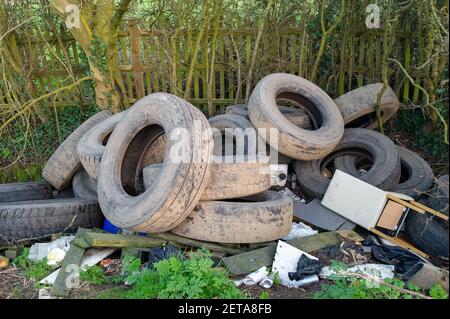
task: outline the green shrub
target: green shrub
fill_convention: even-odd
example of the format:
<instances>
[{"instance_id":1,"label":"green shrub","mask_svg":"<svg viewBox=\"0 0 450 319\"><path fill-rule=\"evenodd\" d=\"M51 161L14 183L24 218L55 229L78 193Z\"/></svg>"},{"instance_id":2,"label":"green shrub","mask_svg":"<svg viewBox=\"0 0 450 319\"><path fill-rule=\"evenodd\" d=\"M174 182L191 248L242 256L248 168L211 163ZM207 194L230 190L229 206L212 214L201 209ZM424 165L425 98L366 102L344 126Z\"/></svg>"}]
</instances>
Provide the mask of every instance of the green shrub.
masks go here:
<instances>
[{"instance_id":1,"label":"green shrub","mask_svg":"<svg viewBox=\"0 0 450 319\"><path fill-rule=\"evenodd\" d=\"M47 259L45 258L39 261L32 261L28 260L29 248L24 248L23 253L14 260L13 265L21 269L25 276L34 280L35 281L39 281L48 276L55 269L47 264Z\"/></svg>"}]
</instances>

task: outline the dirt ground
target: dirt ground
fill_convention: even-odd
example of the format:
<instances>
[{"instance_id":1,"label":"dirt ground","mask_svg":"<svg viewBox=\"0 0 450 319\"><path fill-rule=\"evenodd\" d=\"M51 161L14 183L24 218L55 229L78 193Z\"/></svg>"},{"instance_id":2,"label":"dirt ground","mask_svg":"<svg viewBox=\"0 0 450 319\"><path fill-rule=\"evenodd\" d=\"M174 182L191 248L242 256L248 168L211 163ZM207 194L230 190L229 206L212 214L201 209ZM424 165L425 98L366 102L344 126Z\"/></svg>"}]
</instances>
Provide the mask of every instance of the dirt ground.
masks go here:
<instances>
[{"instance_id":1,"label":"dirt ground","mask_svg":"<svg viewBox=\"0 0 450 319\"><path fill-rule=\"evenodd\" d=\"M32 279L27 279L21 271L17 268L11 266L0 271L0 299L36 299L39 295L39 288ZM353 263L356 257L356 262L363 262L370 261L370 256L362 253L360 245L350 242L345 243L328 247L311 253L314 256L318 257L322 266L329 266L332 260L342 261L348 263ZM284 287L280 285L268 289L264 289L257 285L249 287L242 286L241 289L249 294L250 297L259 298L263 291L267 291L270 299L309 299L313 298L313 294L318 291L323 284L328 282L322 279L320 283L309 286L296 289ZM97 286L82 281L80 288L74 289L69 298L74 299L96 299L101 291L117 287L113 285L103 285Z\"/></svg>"}]
</instances>

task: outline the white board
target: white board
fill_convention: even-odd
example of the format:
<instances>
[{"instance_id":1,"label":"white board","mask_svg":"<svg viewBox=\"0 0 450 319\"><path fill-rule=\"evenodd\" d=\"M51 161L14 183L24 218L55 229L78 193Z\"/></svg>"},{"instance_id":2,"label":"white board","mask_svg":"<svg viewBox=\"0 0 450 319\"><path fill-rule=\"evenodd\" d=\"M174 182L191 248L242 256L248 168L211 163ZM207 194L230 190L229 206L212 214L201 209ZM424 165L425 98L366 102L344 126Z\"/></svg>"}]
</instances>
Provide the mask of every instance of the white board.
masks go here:
<instances>
[{"instance_id":1,"label":"white board","mask_svg":"<svg viewBox=\"0 0 450 319\"><path fill-rule=\"evenodd\" d=\"M367 229L374 228L383 209L387 200L386 198L387 192L384 191L339 170L336 170L321 203L324 206L355 223Z\"/></svg>"}]
</instances>

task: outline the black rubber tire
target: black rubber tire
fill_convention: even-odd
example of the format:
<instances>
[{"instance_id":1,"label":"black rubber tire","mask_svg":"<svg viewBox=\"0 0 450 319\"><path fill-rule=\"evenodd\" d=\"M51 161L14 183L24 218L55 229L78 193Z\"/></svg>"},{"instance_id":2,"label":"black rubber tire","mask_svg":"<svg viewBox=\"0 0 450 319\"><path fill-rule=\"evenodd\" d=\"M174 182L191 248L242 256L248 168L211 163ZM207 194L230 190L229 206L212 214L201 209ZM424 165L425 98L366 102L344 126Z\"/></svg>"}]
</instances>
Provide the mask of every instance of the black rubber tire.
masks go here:
<instances>
[{"instance_id":1,"label":"black rubber tire","mask_svg":"<svg viewBox=\"0 0 450 319\"><path fill-rule=\"evenodd\" d=\"M449 226L448 221L444 221L436 216L427 213L423 214L410 212L405 221L405 234L412 244L431 256L441 256L447 258L449 257Z\"/></svg>"},{"instance_id":2,"label":"black rubber tire","mask_svg":"<svg viewBox=\"0 0 450 319\"><path fill-rule=\"evenodd\" d=\"M331 152L343 136L344 124L341 113L331 98L322 90L312 82L291 74L275 73L264 77L256 86L251 95L248 103L249 117L253 125L258 128L266 128L266 133L262 137L265 141L281 153L295 159L304 160L314 160L322 158ZM307 130L296 126L287 119L279 110L275 101L279 98L291 101L304 107L313 122L317 124L317 130ZM270 141L270 129L278 129L278 141Z\"/></svg>"},{"instance_id":3,"label":"black rubber tire","mask_svg":"<svg viewBox=\"0 0 450 319\"><path fill-rule=\"evenodd\" d=\"M201 198L201 201L206 201L238 198L253 195L268 190L271 186L271 179L269 161L268 157L258 157L257 160L249 160L244 156L225 156L223 157L215 157L210 169L211 177L209 182ZM163 164L153 164L143 168L144 184L146 189L150 188L156 181Z\"/></svg>"},{"instance_id":4,"label":"black rubber tire","mask_svg":"<svg viewBox=\"0 0 450 319\"><path fill-rule=\"evenodd\" d=\"M366 129L345 129L343 137L333 152L323 159L312 161L298 161L294 162L294 168L299 185L303 193L311 198L316 198L321 199L325 193L330 182L329 178L322 176L322 168L328 164L333 162L336 157L349 154L356 152L367 152L374 159L372 167L367 173L362 176L356 176L368 183L384 190L391 190L395 188L400 178L400 161L396 147L390 139L378 132Z\"/></svg>"},{"instance_id":5,"label":"black rubber tire","mask_svg":"<svg viewBox=\"0 0 450 319\"><path fill-rule=\"evenodd\" d=\"M59 190L61 190L70 185L72 178L81 166L81 162L77 153L77 145L81 138L93 127L112 115L109 111L102 111L89 118L70 134L56 150L49 159L43 169L42 176L54 187Z\"/></svg>"},{"instance_id":6,"label":"black rubber tire","mask_svg":"<svg viewBox=\"0 0 450 319\"><path fill-rule=\"evenodd\" d=\"M179 224L190 214L204 192L210 177L210 166L213 148L213 139L211 129L205 116L196 108L185 100L167 93L155 93L141 99L129 109L126 116L116 127L110 137L102 157L97 188L100 205L107 219L115 225L121 228L129 228L139 232L162 232L170 230ZM170 152L182 143L185 148L187 162L166 156L159 177L158 185L150 188L143 193L139 193L136 188L136 181L142 178L142 159L145 155L145 150L163 133L170 137L167 141L168 145L166 149ZM190 136L195 138L183 139L181 128L185 129ZM177 141L177 137L182 139Z\"/></svg>"},{"instance_id":7,"label":"black rubber tire","mask_svg":"<svg viewBox=\"0 0 450 319\"><path fill-rule=\"evenodd\" d=\"M50 199L52 196L52 188L50 184L46 182L39 183L35 182L28 182L24 183L18 183L0 184L0 203L4 203L13 202L35 200Z\"/></svg>"},{"instance_id":8,"label":"black rubber tire","mask_svg":"<svg viewBox=\"0 0 450 319\"><path fill-rule=\"evenodd\" d=\"M415 199L418 199L429 190L434 180L434 176L431 168L428 163L417 154L403 147L397 146L397 150L400 158L401 172L400 183L391 191L407 195ZM337 157L334 161L335 168L343 171L357 177L362 176L364 173L359 172L357 168L358 162L361 157L354 155L344 156Z\"/></svg>"},{"instance_id":9,"label":"black rubber tire","mask_svg":"<svg viewBox=\"0 0 450 319\"><path fill-rule=\"evenodd\" d=\"M449 212L449 175L442 175L436 180L434 185L430 192L430 195L428 199L428 205L434 209L440 211L448 216Z\"/></svg>"},{"instance_id":10,"label":"black rubber tire","mask_svg":"<svg viewBox=\"0 0 450 319\"><path fill-rule=\"evenodd\" d=\"M98 200L97 192L95 183L92 180L88 174L84 169L80 169L75 175L72 181L72 189L75 197L79 198L88 199Z\"/></svg>"},{"instance_id":11,"label":"black rubber tire","mask_svg":"<svg viewBox=\"0 0 450 319\"><path fill-rule=\"evenodd\" d=\"M280 111L290 122L299 127L307 129L313 129L313 124L309 116L305 111L300 108L286 106L282 105L278 105L278 108ZM248 111L248 107L244 104L237 104L235 105L231 105L226 107L226 114L233 114L238 115L244 117L249 121Z\"/></svg>"},{"instance_id":12,"label":"black rubber tire","mask_svg":"<svg viewBox=\"0 0 450 319\"><path fill-rule=\"evenodd\" d=\"M235 155L239 156L244 155L249 155L249 150L253 153L255 149L257 153L252 155L269 155L269 160L271 164L289 164L294 160L278 152L264 141L258 134L254 127L248 119L239 115L233 114L222 114L213 117L208 120L212 128L218 129L223 136L220 136L213 131L214 135L214 149L213 154L216 156L228 156ZM226 129L240 129L244 132L248 132L249 136L253 138L245 138L243 147L237 149L231 145L232 136L227 133ZM261 145L267 149L264 150L260 149ZM225 136L225 142L223 139Z\"/></svg>"},{"instance_id":13,"label":"black rubber tire","mask_svg":"<svg viewBox=\"0 0 450 319\"><path fill-rule=\"evenodd\" d=\"M377 121L375 116L377 100L377 96L382 89L384 83L373 83L353 90L335 99L334 101L342 114L346 128L364 128L373 129L378 127ZM384 123L392 117L396 113L399 108L400 104L398 99L391 87L388 86L384 94L381 99L382 122Z\"/></svg>"},{"instance_id":14,"label":"black rubber tire","mask_svg":"<svg viewBox=\"0 0 450 319\"><path fill-rule=\"evenodd\" d=\"M292 224L293 216L293 204L292 199L277 192L268 191L232 201L200 201L194 210L183 223L170 231L181 236L199 240L226 243L250 243L265 242L279 239L289 233Z\"/></svg>"},{"instance_id":15,"label":"black rubber tire","mask_svg":"<svg viewBox=\"0 0 450 319\"><path fill-rule=\"evenodd\" d=\"M97 180L99 172L101 157L108 139L118 122L122 120L126 115L126 111L123 111L108 118L99 123L87 131L79 141L77 147L77 151L82 165L85 170L93 180Z\"/></svg>"},{"instance_id":16,"label":"black rubber tire","mask_svg":"<svg viewBox=\"0 0 450 319\"><path fill-rule=\"evenodd\" d=\"M12 242L46 236L57 233L64 232L74 233L80 227L90 228L97 227L101 227L104 218L99 208L97 201L84 199L72 198L65 198L63 199L56 199L19 202L0 204L0 242Z\"/></svg>"}]
</instances>

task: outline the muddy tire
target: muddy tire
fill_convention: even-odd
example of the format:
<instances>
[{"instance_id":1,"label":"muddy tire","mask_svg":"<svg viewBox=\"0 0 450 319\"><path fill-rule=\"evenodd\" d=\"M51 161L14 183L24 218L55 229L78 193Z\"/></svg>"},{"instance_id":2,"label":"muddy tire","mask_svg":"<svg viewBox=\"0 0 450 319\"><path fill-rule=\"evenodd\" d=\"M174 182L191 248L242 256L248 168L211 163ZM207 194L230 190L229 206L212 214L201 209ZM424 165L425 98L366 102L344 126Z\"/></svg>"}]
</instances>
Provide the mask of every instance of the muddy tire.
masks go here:
<instances>
[{"instance_id":1,"label":"muddy tire","mask_svg":"<svg viewBox=\"0 0 450 319\"><path fill-rule=\"evenodd\" d=\"M248 103L249 115L252 124L258 128L266 128L267 135L261 136L266 142L283 154L295 159L306 160L313 160L322 158L332 151L341 139L344 129L344 122L337 106L328 95L313 83L295 75L278 73L265 76L256 86L251 95ZM307 130L296 126L287 119L279 110L276 103L276 98L281 98L303 106L313 122L317 123L318 130ZM278 129L278 141L270 141L269 131L273 128Z\"/></svg>"},{"instance_id":2,"label":"muddy tire","mask_svg":"<svg viewBox=\"0 0 450 319\"><path fill-rule=\"evenodd\" d=\"M423 214L410 212L405 221L405 232L407 237L411 242L414 245L426 253L432 256L441 256L447 258L449 257L449 236L448 221L445 221L433 215L427 213Z\"/></svg>"},{"instance_id":3,"label":"muddy tire","mask_svg":"<svg viewBox=\"0 0 450 319\"><path fill-rule=\"evenodd\" d=\"M52 196L52 186L45 182L40 183L34 182L26 182L24 183L18 183L0 184L0 204L3 203L23 201L37 200L50 199Z\"/></svg>"},{"instance_id":4,"label":"muddy tire","mask_svg":"<svg viewBox=\"0 0 450 319\"><path fill-rule=\"evenodd\" d=\"M84 169L80 169L75 175L72 181L72 189L75 197L77 198L90 199L97 200L98 198L95 184L87 173Z\"/></svg>"},{"instance_id":5,"label":"muddy tire","mask_svg":"<svg viewBox=\"0 0 450 319\"><path fill-rule=\"evenodd\" d=\"M384 190L393 190L398 184L400 177L400 161L396 147L390 139L383 135L375 131L364 129L346 129L343 137L333 152L323 159L312 161L295 161L294 168L301 190L308 196L312 198L322 198L325 193L330 181L329 178L322 176L322 171L328 164L332 163L337 157L351 154L364 152L372 158L373 164L370 170L366 174L356 177L368 183Z\"/></svg>"},{"instance_id":6,"label":"muddy tire","mask_svg":"<svg viewBox=\"0 0 450 319\"><path fill-rule=\"evenodd\" d=\"M170 231L178 235L199 240L226 243L253 243L270 241L279 239L289 233L293 218L293 206L292 199L272 191L267 191L259 194L239 199L238 201L203 201L198 203L191 215L181 224Z\"/></svg>"},{"instance_id":7,"label":"muddy tire","mask_svg":"<svg viewBox=\"0 0 450 319\"><path fill-rule=\"evenodd\" d=\"M100 166L101 158L108 139L118 122L122 120L126 115L126 111L123 111L108 118L99 123L86 132L80 140L77 146L77 150L81 163L85 170L93 180L97 180Z\"/></svg>"},{"instance_id":8,"label":"muddy tire","mask_svg":"<svg viewBox=\"0 0 450 319\"><path fill-rule=\"evenodd\" d=\"M202 201L211 200L229 199L243 197L259 193L268 190L271 186L270 165L267 157L259 157L257 161L248 161L242 156L226 156L224 157L216 157L210 167L211 175L210 180L201 198ZM144 183L146 190L153 185L158 185L157 178L161 169L163 164L153 164L143 168Z\"/></svg>"},{"instance_id":9,"label":"muddy tire","mask_svg":"<svg viewBox=\"0 0 450 319\"><path fill-rule=\"evenodd\" d=\"M383 87L383 83L373 83L351 91L335 99L334 101L338 107L344 119L345 127L348 128L358 128L356 127L372 129L377 128L376 112L377 96ZM388 87L381 99L382 122L384 123L388 120L398 111L400 104L398 99L391 87Z\"/></svg>"},{"instance_id":10,"label":"muddy tire","mask_svg":"<svg viewBox=\"0 0 450 319\"><path fill-rule=\"evenodd\" d=\"M97 201L93 200L73 198L66 198L62 199L57 199L17 202L11 203L0 204L0 242L11 242L46 236L57 233L64 232L74 232L80 227L90 228L97 227L101 227L104 218L99 208Z\"/></svg>"},{"instance_id":11,"label":"muddy tire","mask_svg":"<svg viewBox=\"0 0 450 319\"><path fill-rule=\"evenodd\" d=\"M305 111L299 108L280 105L277 105L280 111L290 122L299 127L307 129L312 129L313 125L309 116ZM226 106L226 114L233 114L238 115L244 117L249 120L248 111L248 107L244 104L238 104L234 105Z\"/></svg>"},{"instance_id":12,"label":"muddy tire","mask_svg":"<svg viewBox=\"0 0 450 319\"><path fill-rule=\"evenodd\" d=\"M105 215L110 222L121 228L129 228L139 232L162 232L170 230L179 224L190 214L202 195L209 181L210 173L210 165L213 147L213 137L207 120L203 114L191 104L184 100L168 93L155 93L141 99L129 109L125 118L115 128L103 153L97 189L100 205ZM146 149L164 132L169 136L167 148L169 152L166 156L162 170L159 176L158 187L152 187L143 193L139 193L136 188L136 178L142 179L142 167L140 167ZM181 143L185 150L186 161L176 159L173 150L178 150ZM195 138L183 139L186 134Z\"/></svg>"},{"instance_id":13,"label":"muddy tire","mask_svg":"<svg viewBox=\"0 0 450 319\"><path fill-rule=\"evenodd\" d=\"M441 175L436 181L433 187L430 192L430 195L428 199L428 205L434 209L440 211L448 216L449 204L449 175Z\"/></svg>"},{"instance_id":14,"label":"muddy tire","mask_svg":"<svg viewBox=\"0 0 450 319\"><path fill-rule=\"evenodd\" d=\"M58 190L62 190L70 184L73 176L80 167L81 165L79 157L77 153L77 145L81 138L93 127L107 118L111 116L111 113L107 111L103 111L94 115L83 123L69 135L65 141L60 145L49 159L43 169L42 176L53 186Z\"/></svg>"},{"instance_id":15,"label":"muddy tire","mask_svg":"<svg viewBox=\"0 0 450 319\"><path fill-rule=\"evenodd\" d=\"M407 195L415 199L418 199L429 190L434 180L434 176L431 168L428 163L417 154L403 147L397 146L397 150L400 158L401 174L399 184L391 191ZM337 157L334 162L335 167L356 177L362 176L364 173L358 170L358 162L362 160L363 162L365 158L355 155ZM370 160L365 159L368 163L368 169L370 169Z\"/></svg>"}]
</instances>

